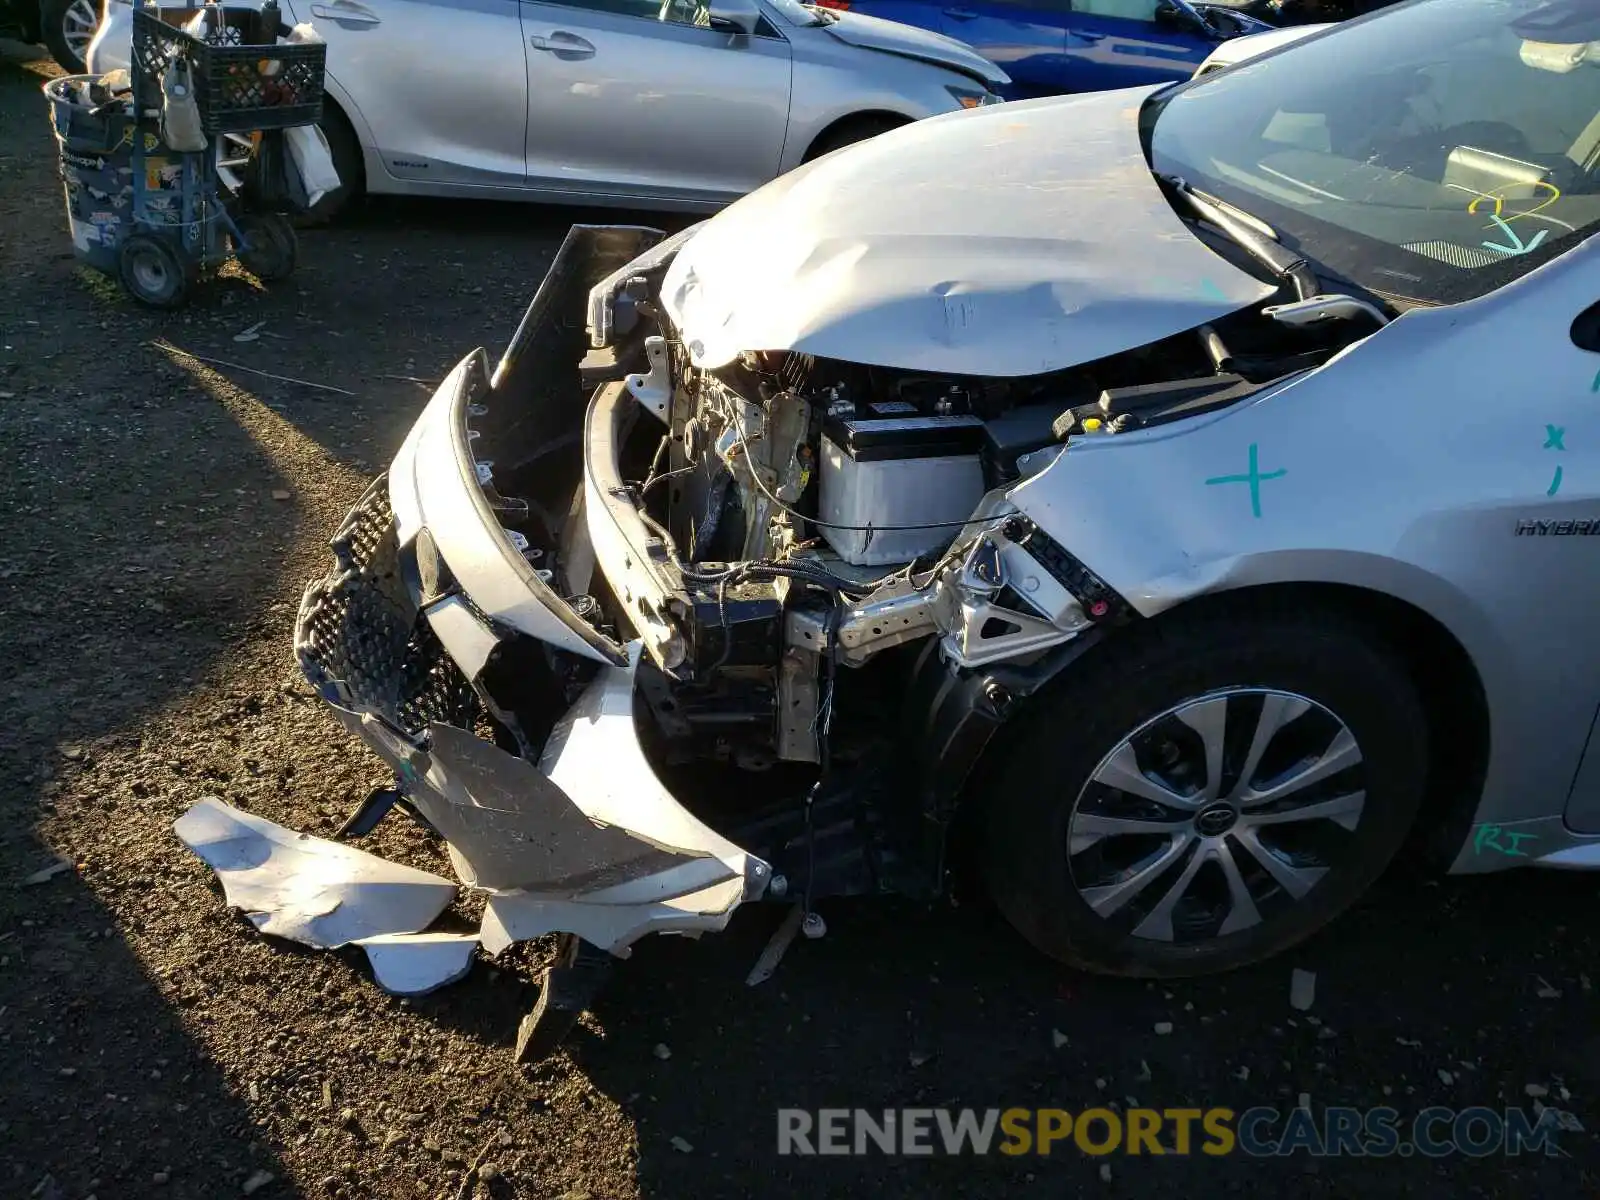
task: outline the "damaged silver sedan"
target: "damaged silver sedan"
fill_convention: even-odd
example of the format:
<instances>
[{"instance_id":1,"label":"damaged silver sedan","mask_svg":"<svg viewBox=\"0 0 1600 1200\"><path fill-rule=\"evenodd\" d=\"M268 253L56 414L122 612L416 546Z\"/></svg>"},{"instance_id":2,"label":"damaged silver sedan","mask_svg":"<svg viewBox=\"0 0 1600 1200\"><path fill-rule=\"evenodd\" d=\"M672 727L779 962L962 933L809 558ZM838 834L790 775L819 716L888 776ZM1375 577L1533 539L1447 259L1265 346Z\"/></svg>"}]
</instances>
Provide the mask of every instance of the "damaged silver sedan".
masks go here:
<instances>
[{"instance_id":1,"label":"damaged silver sedan","mask_svg":"<svg viewBox=\"0 0 1600 1200\"><path fill-rule=\"evenodd\" d=\"M632 227L574 227L500 361L477 350L458 365L334 540L335 569L307 590L295 639L301 667L344 724L393 765L397 779L350 819L352 836L397 806L443 837L462 883L487 895L480 941L488 952L549 932L565 946L518 1044L525 1056L553 1045L612 961L648 932L700 935L756 899L792 905L781 935L820 934L819 898L890 891L933 898L972 869L1021 933L1043 952L1097 971L1164 977L1223 970L1279 952L1330 922L1366 889L1414 829L1432 835L1460 871L1600 864L1600 769L1585 748L1599 697L1586 631L1599 578L1591 555L1561 558L1534 534L1591 532L1595 476L1534 447L1530 461L1468 432L1497 429L1504 396L1537 381L1552 446L1594 372L1592 197L1525 186L1527 164L1465 142L1444 156L1393 130L1384 87L1448 44L1504 86L1470 91L1462 140L1519 121L1529 146L1566 135L1540 106L1546 68L1568 72L1572 124L1591 137L1600 74L1553 53L1540 7L1421 2L1235 70L1174 88L1058 98L940 117L817 160L679 235ZM1520 659L1530 589L1565 672ZM1477 253L1489 194L1497 221L1521 220L1519 255ZM1408 475L1399 489L1347 468L1404 444ZM1506 356L1490 329L1558 330L1527 363ZM1495 537L1521 568L1485 572L1482 546ZM1568 226L1533 237L1527 227L1555 212ZM1282 182L1318 179L1316 204Z\"/></svg>"}]
</instances>

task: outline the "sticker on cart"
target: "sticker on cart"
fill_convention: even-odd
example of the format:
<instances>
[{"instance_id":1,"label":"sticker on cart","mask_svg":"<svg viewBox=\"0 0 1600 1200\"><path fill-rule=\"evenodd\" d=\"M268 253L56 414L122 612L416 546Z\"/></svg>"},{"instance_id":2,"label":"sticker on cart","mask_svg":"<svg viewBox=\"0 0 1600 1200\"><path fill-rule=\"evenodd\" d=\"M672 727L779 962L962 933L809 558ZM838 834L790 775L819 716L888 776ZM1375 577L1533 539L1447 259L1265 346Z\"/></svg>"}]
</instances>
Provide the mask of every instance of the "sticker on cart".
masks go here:
<instances>
[{"instance_id":1,"label":"sticker on cart","mask_svg":"<svg viewBox=\"0 0 1600 1200\"><path fill-rule=\"evenodd\" d=\"M144 135L144 148L147 152L157 149L160 145L160 139L155 133L146 132Z\"/></svg>"}]
</instances>

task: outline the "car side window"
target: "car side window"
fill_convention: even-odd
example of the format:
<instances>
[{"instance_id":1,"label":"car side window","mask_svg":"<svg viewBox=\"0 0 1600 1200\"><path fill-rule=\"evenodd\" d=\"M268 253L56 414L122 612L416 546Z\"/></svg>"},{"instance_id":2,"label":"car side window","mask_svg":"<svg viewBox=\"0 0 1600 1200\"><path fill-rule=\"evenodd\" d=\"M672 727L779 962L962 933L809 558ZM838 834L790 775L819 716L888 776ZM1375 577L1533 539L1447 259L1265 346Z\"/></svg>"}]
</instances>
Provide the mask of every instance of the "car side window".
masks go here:
<instances>
[{"instance_id":1,"label":"car side window","mask_svg":"<svg viewBox=\"0 0 1600 1200\"><path fill-rule=\"evenodd\" d=\"M709 0L551 0L566 6L662 22L708 28L710 21ZM756 31L756 37L774 37L779 36L763 18Z\"/></svg>"},{"instance_id":2,"label":"car side window","mask_svg":"<svg viewBox=\"0 0 1600 1200\"><path fill-rule=\"evenodd\" d=\"M1076 13L1154 23L1159 0L1073 0L1072 8Z\"/></svg>"},{"instance_id":3,"label":"car side window","mask_svg":"<svg viewBox=\"0 0 1600 1200\"><path fill-rule=\"evenodd\" d=\"M565 6L621 15L652 19L658 19L660 4L659 0L556 0Z\"/></svg>"},{"instance_id":4,"label":"car side window","mask_svg":"<svg viewBox=\"0 0 1600 1200\"><path fill-rule=\"evenodd\" d=\"M709 27L709 3L705 0L662 0L657 6L657 17L663 21L702 27Z\"/></svg>"}]
</instances>

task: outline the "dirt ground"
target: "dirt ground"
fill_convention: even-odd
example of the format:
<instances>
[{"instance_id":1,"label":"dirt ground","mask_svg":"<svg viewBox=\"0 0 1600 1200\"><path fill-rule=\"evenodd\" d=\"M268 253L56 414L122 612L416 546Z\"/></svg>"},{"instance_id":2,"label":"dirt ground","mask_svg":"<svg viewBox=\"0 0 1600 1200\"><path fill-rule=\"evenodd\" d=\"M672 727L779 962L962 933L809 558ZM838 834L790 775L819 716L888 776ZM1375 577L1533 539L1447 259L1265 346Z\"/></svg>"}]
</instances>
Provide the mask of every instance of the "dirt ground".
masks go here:
<instances>
[{"instance_id":1,"label":"dirt ground","mask_svg":"<svg viewBox=\"0 0 1600 1200\"><path fill-rule=\"evenodd\" d=\"M825 939L797 944L773 981L753 991L742 983L778 915L744 910L725 936L643 945L564 1053L533 1069L509 1063L515 1022L535 999L536 945L427 999L404 1003L377 990L360 953L317 953L267 941L224 905L211 873L174 839L171 821L205 794L307 831L327 834L384 774L301 687L288 644L302 582L324 569L326 536L399 443L428 390L397 375L435 380L476 344L502 345L568 224L594 214L485 204L375 204L347 226L305 235L299 275L267 293L242 276L225 280L181 316L150 315L73 263L35 53L0 47L0 943L0 1196L71 1200L147 1197L457 1197L467 1162L485 1162L480 1195L564 1200L771 1195L929 1197L1272 1193L1302 1197L1594 1195L1597 1165L1591 1134L1564 1135L1565 1157L1332 1159L1166 1158L800 1159L775 1154L777 1107L1251 1105L1453 1106L1526 1106L1532 1092L1600 1127L1595 884L1582 876L1522 873L1470 881L1391 876L1359 910L1289 958L1229 977L1169 987L1086 978L1040 960L983 907L927 910L882 902L831 906ZM402 819L381 826L374 849L448 871L439 853ZM1291 967L1318 973L1311 1015L1288 1007ZM347 391L348 395L194 361L176 349ZM61 854L73 865L44 883L22 882Z\"/></svg>"}]
</instances>

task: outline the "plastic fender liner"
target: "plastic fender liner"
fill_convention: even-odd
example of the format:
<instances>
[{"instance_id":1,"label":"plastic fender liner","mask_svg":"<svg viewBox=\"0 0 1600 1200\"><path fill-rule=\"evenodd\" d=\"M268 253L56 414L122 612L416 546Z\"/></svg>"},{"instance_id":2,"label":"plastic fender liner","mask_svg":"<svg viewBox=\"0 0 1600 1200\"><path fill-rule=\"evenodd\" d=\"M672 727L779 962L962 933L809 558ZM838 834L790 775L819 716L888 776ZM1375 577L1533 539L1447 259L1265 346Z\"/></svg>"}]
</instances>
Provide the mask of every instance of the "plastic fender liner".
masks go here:
<instances>
[{"instance_id":1,"label":"plastic fender liner","mask_svg":"<svg viewBox=\"0 0 1600 1200\"><path fill-rule=\"evenodd\" d=\"M941 658L937 641L928 641L912 671L907 707L911 727L906 732L918 774L915 801L926 832L922 852L933 868L932 888L942 890L945 871L945 836L972 771L1000 728L1023 708L1028 699L1115 632L1115 625L1093 626L1027 664L999 663L971 670L955 670Z\"/></svg>"}]
</instances>

